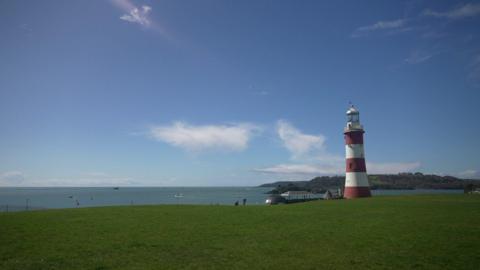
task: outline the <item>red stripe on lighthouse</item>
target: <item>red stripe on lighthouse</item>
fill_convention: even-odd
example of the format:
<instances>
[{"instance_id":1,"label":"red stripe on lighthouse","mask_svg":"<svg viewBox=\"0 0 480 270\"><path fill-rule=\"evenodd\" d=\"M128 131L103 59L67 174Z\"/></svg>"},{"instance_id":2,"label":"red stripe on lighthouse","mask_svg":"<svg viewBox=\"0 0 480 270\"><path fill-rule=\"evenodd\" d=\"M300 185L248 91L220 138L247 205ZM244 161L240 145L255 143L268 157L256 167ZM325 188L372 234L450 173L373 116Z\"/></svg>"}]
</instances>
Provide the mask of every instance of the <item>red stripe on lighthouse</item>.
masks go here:
<instances>
[{"instance_id":1,"label":"red stripe on lighthouse","mask_svg":"<svg viewBox=\"0 0 480 270\"><path fill-rule=\"evenodd\" d=\"M345 132L345 143L348 144L363 144L363 135L364 131L351 131L349 132Z\"/></svg>"},{"instance_id":2,"label":"red stripe on lighthouse","mask_svg":"<svg viewBox=\"0 0 480 270\"><path fill-rule=\"evenodd\" d=\"M371 196L370 188L368 187L345 187L344 192L344 197L348 199L352 198L369 197Z\"/></svg>"},{"instance_id":3,"label":"red stripe on lighthouse","mask_svg":"<svg viewBox=\"0 0 480 270\"><path fill-rule=\"evenodd\" d=\"M346 172L366 172L365 158L347 158L346 161Z\"/></svg>"}]
</instances>

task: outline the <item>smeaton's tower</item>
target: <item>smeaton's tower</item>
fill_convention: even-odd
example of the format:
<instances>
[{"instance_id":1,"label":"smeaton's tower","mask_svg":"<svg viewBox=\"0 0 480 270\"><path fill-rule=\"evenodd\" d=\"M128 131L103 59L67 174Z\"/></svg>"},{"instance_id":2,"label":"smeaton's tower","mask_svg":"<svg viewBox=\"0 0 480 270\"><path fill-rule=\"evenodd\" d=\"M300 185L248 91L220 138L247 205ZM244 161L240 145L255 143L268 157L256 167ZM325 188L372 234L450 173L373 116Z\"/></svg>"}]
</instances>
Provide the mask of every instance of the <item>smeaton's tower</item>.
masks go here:
<instances>
[{"instance_id":1,"label":"smeaton's tower","mask_svg":"<svg viewBox=\"0 0 480 270\"><path fill-rule=\"evenodd\" d=\"M344 197L348 199L353 198L370 197L371 195L368 179L366 171L366 167L364 155L363 136L364 131L363 127L360 123L359 116L359 111L352 105L346 113L348 120L347 125L344 129L346 149L346 177L345 182Z\"/></svg>"}]
</instances>

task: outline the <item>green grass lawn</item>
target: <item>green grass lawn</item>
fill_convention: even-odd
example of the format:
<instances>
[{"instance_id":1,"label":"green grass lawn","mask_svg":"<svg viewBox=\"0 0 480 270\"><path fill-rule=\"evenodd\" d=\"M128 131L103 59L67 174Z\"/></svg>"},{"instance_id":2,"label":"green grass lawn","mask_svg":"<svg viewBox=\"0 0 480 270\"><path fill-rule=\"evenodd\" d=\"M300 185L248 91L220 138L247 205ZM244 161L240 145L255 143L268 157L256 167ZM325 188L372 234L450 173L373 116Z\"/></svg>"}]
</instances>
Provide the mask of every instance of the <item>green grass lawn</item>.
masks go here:
<instances>
[{"instance_id":1,"label":"green grass lawn","mask_svg":"<svg viewBox=\"0 0 480 270\"><path fill-rule=\"evenodd\" d=\"M318 201L300 204L271 206L194 206L180 205L108 207L52 210L0 214L0 269L368 269L480 269L480 196L470 195L433 195L428 196L375 197L368 199L329 201Z\"/></svg>"}]
</instances>

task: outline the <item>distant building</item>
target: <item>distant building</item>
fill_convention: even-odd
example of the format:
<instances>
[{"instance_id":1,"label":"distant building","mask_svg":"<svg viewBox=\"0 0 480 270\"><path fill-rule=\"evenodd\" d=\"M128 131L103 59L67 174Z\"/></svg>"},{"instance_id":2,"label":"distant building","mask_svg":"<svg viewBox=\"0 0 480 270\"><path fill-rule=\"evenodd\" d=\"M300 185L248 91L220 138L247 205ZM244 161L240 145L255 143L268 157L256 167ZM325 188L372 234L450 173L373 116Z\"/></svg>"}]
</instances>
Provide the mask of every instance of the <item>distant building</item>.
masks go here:
<instances>
[{"instance_id":1,"label":"distant building","mask_svg":"<svg viewBox=\"0 0 480 270\"><path fill-rule=\"evenodd\" d=\"M473 185L475 184L469 183L471 184L467 184L464 188L464 193L467 194L480 194L480 187L478 186Z\"/></svg>"},{"instance_id":2,"label":"distant building","mask_svg":"<svg viewBox=\"0 0 480 270\"><path fill-rule=\"evenodd\" d=\"M302 200L313 199L316 197L313 193L306 191L288 191L286 192L281 194L281 196L288 200Z\"/></svg>"},{"instance_id":3,"label":"distant building","mask_svg":"<svg viewBox=\"0 0 480 270\"><path fill-rule=\"evenodd\" d=\"M327 200L333 199L331 198L333 197L331 192L329 191L331 190L327 190L324 195L324 198L322 199Z\"/></svg>"},{"instance_id":4,"label":"distant building","mask_svg":"<svg viewBox=\"0 0 480 270\"><path fill-rule=\"evenodd\" d=\"M324 200L339 199L343 198L342 190L339 188L340 189L336 189L328 190L326 191L323 197Z\"/></svg>"},{"instance_id":5,"label":"distant building","mask_svg":"<svg viewBox=\"0 0 480 270\"><path fill-rule=\"evenodd\" d=\"M279 195L277 194L273 194L269 196L266 200L267 205L268 204L273 204L294 203L304 202L321 199L321 195L319 194L314 194L310 192L306 191L288 191Z\"/></svg>"}]
</instances>

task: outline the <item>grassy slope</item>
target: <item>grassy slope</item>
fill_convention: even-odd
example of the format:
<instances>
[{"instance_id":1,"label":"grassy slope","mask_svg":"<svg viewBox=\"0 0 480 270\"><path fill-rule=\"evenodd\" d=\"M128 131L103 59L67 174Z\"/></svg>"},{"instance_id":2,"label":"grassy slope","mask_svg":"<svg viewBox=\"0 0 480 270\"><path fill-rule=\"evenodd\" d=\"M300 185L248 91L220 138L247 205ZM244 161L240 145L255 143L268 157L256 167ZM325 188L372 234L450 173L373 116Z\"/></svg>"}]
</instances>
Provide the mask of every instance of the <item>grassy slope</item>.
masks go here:
<instances>
[{"instance_id":1,"label":"grassy slope","mask_svg":"<svg viewBox=\"0 0 480 270\"><path fill-rule=\"evenodd\" d=\"M400 269L422 268L437 269L476 269L480 263L480 196L448 195L430 196L378 197L370 199L334 201L320 201L294 205L237 207L227 206L139 206L72 209L0 214L0 269L203 269L276 269L348 269L357 268Z\"/></svg>"}]
</instances>

